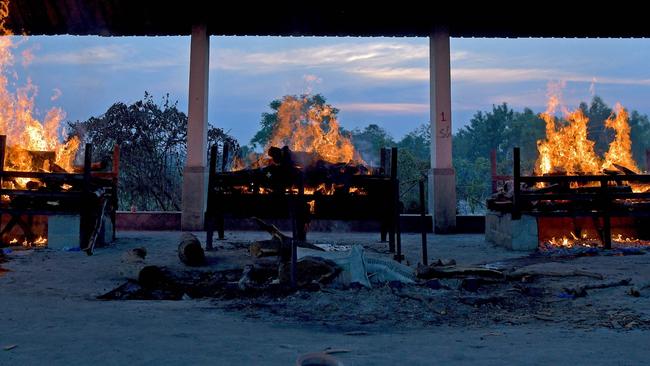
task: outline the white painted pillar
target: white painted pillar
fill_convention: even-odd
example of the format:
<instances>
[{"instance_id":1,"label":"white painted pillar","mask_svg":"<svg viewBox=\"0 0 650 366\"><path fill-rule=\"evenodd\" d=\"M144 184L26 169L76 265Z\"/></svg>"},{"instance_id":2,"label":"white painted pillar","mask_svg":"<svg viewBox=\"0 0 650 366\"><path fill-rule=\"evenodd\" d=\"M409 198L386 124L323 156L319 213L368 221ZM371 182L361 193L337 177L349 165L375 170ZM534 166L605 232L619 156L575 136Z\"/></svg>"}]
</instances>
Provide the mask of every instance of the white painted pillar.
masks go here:
<instances>
[{"instance_id":1,"label":"white painted pillar","mask_svg":"<svg viewBox=\"0 0 650 366\"><path fill-rule=\"evenodd\" d=\"M431 134L431 170L429 176L429 209L434 221L434 230L438 233L450 233L455 231L456 223L456 191L455 172L452 164L451 111L451 85L450 62L450 38L448 28L435 28L430 37L430 112Z\"/></svg>"},{"instance_id":2,"label":"white painted pillar","mask_svg":"<svg viewBox=\"0 0 650 366\"><path fill-rule=\"evenodd\" d=\"M182 230L203 230L204 215L206 207L207 191L207 142L208 120L208 90L209 68L209 37L206 24L199 24L192 27L190 57L189 94L187 143L187 158L183 174L182 209L181 224Z\"/></svg>"}]
</instances>

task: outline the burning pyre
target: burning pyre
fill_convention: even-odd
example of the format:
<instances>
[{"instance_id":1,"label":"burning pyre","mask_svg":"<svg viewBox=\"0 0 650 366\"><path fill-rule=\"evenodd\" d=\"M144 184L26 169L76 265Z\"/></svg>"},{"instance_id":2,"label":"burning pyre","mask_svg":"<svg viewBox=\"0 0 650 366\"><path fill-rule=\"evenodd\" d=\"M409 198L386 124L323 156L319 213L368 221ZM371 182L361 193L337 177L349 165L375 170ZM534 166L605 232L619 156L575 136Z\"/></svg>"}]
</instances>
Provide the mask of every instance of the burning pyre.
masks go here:
<instances>
[{"instance_id":1,"label":"burning pyre","mask_svg":"<svg viewBox=\"0 0 650 366\"><path fill-rule=\"evenodd\" d=\"M8 0L1 0L0 5L0 39L0 135L6 135L7 143L3 169L10 171L39 172L72 172L74 162L80 143L79 138L73 137L62 143L64 132L61 124L66 114L59 108L53 108L48 111L42 121L37 118L35 104L35 98L39 90L29 78L25 85L17 88L14 93L8 88L17 78L17 73L12 67L16 61L13 52L17 45L11 32L5 28L4 22L8 14ZM34 189L42 187L46 184L34 178L16 178L2 181L2 189ZM23 241L24 246L44 246L47 242L46 238L40 237L31 242ZM34 55L28 52L23 54L23 61L30 61ZM18 239L14 238L8 241L13 244L18 244ZM3 203L9 200L9 196L2 196Z\"/></svg>"},{"instance_id":2,"label":"burning pyre","mask_svg":"<svg viewBox=\"0 0 650 366\"><path fill-rule=\"evenodd\" d=\"M546 111L540 114L546 125L546 139L538 141L538 157L535 167L535 175L600 175L604 174L615 175L638 174L639 168L632 155L632 146L628 113L620 103L616 104L614 111L604 122L605 127L615 130L615 135L609 146L608 150L601 159L594 150L595 141L590 141L587 134L588 130L589 119L580 108L573 111L562 108L565 122L558 121L554 116L560 104L560 99L558 95L551 95L548 104ZM561 247L565 248L582 247L596 247L601 245L602 241L595 231L590 233L585 232L576 234L572 232L561 237L553 237L542 244L543 248ZM612 234L612 245L617 246L648 246L650 242L628 237L623 233ZM617 188L627 188L632 192L647 192L650 188L649 184L640 184L621 180L617 185L625 185ZM594 188L593 184L579 184L573 181L570 188L577 189L583 189ZM548 183L537 183L537 188L548 189ZM633 199L624 203L630 205L635 203Z\"/></svg>"},{"instance_id":3,"label":"burning pyre","mask_svg":"<svg viewBox=\"0 0 650 366\"><path fill-rule=\"evenodd\" d=\"M295 97L286 95L278 108L277 120L263 153L251 153L248 157L235 159L233 170L238 172L262 170L269 176L280 173L287 177L300 171L304 176L304 194L314 194L331 195L344 189L348 194L364 194L363 189L343 184L346 176L371 174L369 169L354 146L350 137L342 132L334 110L330 105L310 103L307 96ZM281 185L274 187L270 185L256 186L239 187L243 193L273 193L281 189L287 192L298 193L299 188L294 185Z\"/></svg>"}]
</instances>

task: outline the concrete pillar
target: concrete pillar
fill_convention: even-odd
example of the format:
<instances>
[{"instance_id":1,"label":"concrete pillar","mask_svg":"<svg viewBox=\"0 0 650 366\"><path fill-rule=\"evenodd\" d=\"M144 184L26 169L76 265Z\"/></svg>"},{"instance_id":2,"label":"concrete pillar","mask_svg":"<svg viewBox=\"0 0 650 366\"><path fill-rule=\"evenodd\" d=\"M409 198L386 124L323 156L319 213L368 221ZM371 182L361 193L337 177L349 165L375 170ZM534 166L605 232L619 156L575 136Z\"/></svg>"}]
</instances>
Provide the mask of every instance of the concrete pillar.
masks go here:
<instances>
[{"instance_id":1,"label":"concrete pillar","mask_svg":"<svg viewBox=\"0 0 650 366\"><path fill-rule=\"evenodd\" d=\"M434 221L434 232L439 233L450 233L455 231L456 223L456 193L455 172L452 164L451 91L450 56L450 39L448 29L444 28L435 28L430 37L430 112L431 134L431 170L429 174L429 209Z\"/></svg>"},{"instance_id":2,"label":"concrete pillar","mask_svg":"<svg viewBox=\"0 0 650 366\"><path fill-rule=\"evenodd\" d=\"M190 58L189 93L187 144L187 158L183 173L182 207L181 224L182 230L203 230L204 213L206 208L207 186L207 160L208 102L209 52L209 37L206 24L199 24L192 27Z\"/></svg>"}]
</instances>

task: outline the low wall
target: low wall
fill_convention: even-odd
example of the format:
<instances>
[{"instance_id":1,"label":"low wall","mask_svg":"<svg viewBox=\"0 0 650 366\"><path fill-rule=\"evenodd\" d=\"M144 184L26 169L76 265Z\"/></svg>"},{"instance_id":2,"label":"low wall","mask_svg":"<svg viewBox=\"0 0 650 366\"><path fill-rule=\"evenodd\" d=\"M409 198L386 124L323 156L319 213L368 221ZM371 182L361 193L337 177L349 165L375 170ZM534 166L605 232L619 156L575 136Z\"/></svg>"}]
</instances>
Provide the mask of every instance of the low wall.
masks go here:
<instances>
[{"instance_id":1,"label":"low wall","mask_svg":"<svg viewBox=\"0 0 650 366\"><path fill-rule=\"evenodd\" d=\"M116 227L117 231L175 231L181 229L181 213L177 211L147 211L139 212L117 211ZM379 232L379 222L355 220L351 221L331 220L312 220L309 231L334 232L338 231L371 232ZM457 233L483 233L485 228L485 218L481 216L457 216ZM421 219L420 215L413 215L405 214L400 217L400 225L403 232L420 232ZM251 220L245 219L226 219L225 226L227 230L259 230L258 226ZM291 230L289 220L278 219L280 220L264 220L277 226L282 230ZM427 214L427 232L432 232L432 223L431 216Z\"/></svg>"}]
</instances>

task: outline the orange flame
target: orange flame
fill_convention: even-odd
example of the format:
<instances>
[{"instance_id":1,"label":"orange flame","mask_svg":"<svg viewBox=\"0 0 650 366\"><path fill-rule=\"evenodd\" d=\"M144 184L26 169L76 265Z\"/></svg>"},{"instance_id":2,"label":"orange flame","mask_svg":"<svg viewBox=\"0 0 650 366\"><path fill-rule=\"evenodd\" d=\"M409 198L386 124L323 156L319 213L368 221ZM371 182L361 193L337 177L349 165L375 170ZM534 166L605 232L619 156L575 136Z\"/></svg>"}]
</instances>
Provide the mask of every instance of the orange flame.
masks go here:
<instances>
[{"instance_id":1,"label":"orange flame","mask_svg":"<svg viewBox=\"0 0 650 366\"><path fill-rule=\"evenodd\" d=\"M628 121L628 113L618 102L615 108L616 114L612 114L605 122L605 127L615 129L615 137L609 146L609 149L605 156L605 161L602 168L610 168L614 163L625 167L631 170L635 171L639 170L636 163L633 158L631 150L632 144L630 137L630 127Z\"/></svg>"},{"instance_id":2,"label":"orange flame","mask_svg":"<svg viewBox=\"0 0 650 366\"><path fill-rule=\"evenodd\" d=\"M12 51L15 46L10 36L13 33L5 28L5 20L8 15L8 0L1 0L0 5L0 33L6 36L0 37L0 134L7 136L7 147L5 165L6 170L31 171L39 170L48 172L52 171L54 164L66 171L71 171L74 159L81 142L76 138L71 139L65 143L61 143L63 132L60 127L65 114L60 108L53 108L47 112L43 121L39 121L35 115L34 99L39 89L28 78L27 85L18 88L14 94L8 89L9 79L7 75L13 73L9 69L14 63L14 57ZM34 164L34 154L29 152L54 152L54 158L45 160L42 164Z\"/></svg>"},{"instance_id":3,"label":"orange flame","mask_svg":"<svg viewBox=\"0 0 650 366\"><path fill-rule=\"evenodd\" d=\"M634 171L638 171L637 165L632 156L628 113L618 102L614 112L605 122L605 127L615 130L615 138L610 144L608 150L603 159L597 156L594 150L595 143L588 139L587 133L589 120L580 109L571 112L564 110L566 123L557 121L554 114L560 102L558 96L554 95L549 97L548 109L539 115L546 122L546 139L537 141L539 155L535 167L535 173L541 175L555 173L572 174L602 174L603 169L609 169L615 164L622 166Z\"/></svg>"},{"instance_id":4,"label":"orange flame","mask_svg":"<svg viewBox=\"0 0 650 366\"><path fill-rule=\"evenodd\" d=\"M339 122L329 106L307 105L307 97L298 98L291 96L285 96L277 112L278 121L266 146L265 151L272 147L281 147L286 146L293 152L305 152L315 154L317 158L332 163L346 163L353 162L363 164L363 160L355 148L350 138L341 133ZM251 160L258 160L253 166L263 165L262 160L255 156ZM243 169L245 164L238 162L235 169Z\"/></svg>"}]
</instances>

